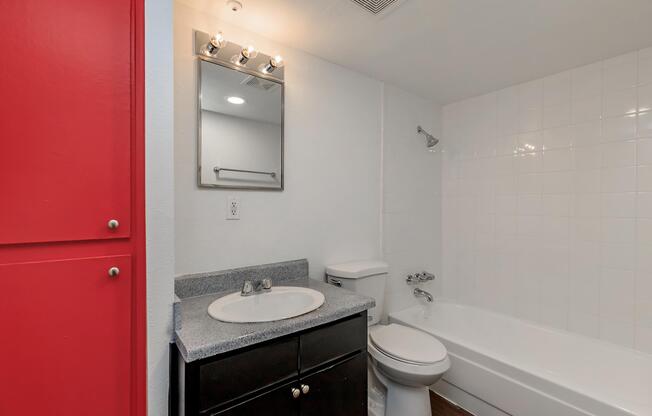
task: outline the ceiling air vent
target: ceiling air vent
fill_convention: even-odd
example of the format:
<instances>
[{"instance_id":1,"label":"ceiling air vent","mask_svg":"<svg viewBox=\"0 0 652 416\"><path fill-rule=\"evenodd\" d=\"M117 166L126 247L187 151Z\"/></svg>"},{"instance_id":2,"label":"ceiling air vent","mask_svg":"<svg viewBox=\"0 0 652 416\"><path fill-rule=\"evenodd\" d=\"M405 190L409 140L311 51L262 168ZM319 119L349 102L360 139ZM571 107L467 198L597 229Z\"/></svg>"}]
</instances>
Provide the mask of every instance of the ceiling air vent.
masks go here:
<instances>
[{"instance_id":1,"label":"ceiling air vent","mask_svg":"<svg viewBox=\"0 0 652 416\"><path fill-rule=\"evenodd\" d=\"M386 13L395 6L404 1L405 0L351 0L355 3L374 15L379 16Z\"/></svg>"},{"instance_id":2,"label":"ceiling air vent","mask_svg":"<svg viewBox=\"0 0 652 416\"><path fill-rule=\"evenodd\" d=\"M271 91L277 88L279 84L253 76L247 76L241 83L241 84L261 90L266 91Z\"/></svg>"}]
</instances>

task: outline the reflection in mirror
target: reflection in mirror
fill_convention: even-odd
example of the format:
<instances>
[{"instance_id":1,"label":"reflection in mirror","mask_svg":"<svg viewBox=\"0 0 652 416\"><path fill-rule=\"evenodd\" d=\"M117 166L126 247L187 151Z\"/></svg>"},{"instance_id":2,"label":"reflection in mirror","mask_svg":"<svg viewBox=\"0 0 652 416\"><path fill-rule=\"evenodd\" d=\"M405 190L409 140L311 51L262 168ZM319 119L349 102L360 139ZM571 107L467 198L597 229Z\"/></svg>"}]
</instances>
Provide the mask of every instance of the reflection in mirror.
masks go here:
<instances>
[{"instance_id":1,"label":"reflection in mirror","mask_svg":"<svg viewBox=\"0 0 652 416\"><path fill-rule=\"evenodd\" d=\"M199 124L199 186L251 189L272 189L281 190L283 185L283 84L232 69L200 59Z\"/></svg>"}]
</instances>

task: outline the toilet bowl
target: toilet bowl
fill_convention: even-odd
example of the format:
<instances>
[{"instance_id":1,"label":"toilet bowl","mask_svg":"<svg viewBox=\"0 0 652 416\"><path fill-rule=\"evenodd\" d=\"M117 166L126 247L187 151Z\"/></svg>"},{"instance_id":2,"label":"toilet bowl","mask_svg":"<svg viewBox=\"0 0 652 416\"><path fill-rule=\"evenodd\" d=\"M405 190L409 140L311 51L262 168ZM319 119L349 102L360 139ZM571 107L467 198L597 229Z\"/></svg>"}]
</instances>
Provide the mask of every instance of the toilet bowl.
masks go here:
<instances>
[{"instance_id":1,"label":"toilet bowl","mask_svg":"<svg viewBox=\"0 0 652 416\"><path fill-rule=\"evenodd\" d=\"M326 268L327 281L334 285L373 297L376 302L376 307L368 310L369 328L368 332L369 376L369 416L430 416L431 412L428 387L440 379L450 367L450 363L445 346L431 335L413 328L397 324L382 325L378 324L384 302L385 281L388 271L388 264L378 261L361 261L330 266Z\"/></svg>"},{"instance_id":2,"label":"toilet bowl","mask_svg":"<svg viewBox=\"0 0 652 416\"><path fill-rule=\"evenodd\" d=\"M397 324L375 325L369 328L368 342L369 364L374 377L370 377L370 391L385 390L384 411L376 409L374 415L383 412L385 416L430 416L431 412L428 387L438 381L450 367L450 362L445 347L436 339L430 335L418 330ZM379 382L381 386L373 384Z\"/></svg>"}]
</instances>

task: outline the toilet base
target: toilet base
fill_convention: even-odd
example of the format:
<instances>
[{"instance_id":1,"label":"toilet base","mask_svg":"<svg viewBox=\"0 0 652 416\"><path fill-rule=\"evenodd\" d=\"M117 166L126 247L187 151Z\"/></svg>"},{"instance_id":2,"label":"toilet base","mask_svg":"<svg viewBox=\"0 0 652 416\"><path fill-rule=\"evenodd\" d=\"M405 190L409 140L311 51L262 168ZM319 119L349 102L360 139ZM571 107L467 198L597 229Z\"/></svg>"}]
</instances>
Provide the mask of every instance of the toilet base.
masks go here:
<instances>
[{"instance_id":1,"label":"toilet base","mask_svg":"<svg viewBox=\"0 0 652 416\"><path fill-rule=\"evenodd\" d=\"M428 387L413 387L395 384L387 389L387 398L386 403L385 416L431 416L431 410Z\"/></svg>"},{"instance_id":2,"label":"toilet base","mask_svg":"<svg viewBox=\"0 0 652 416\"><path fill-rule=\"evenodd\" d=\"M429 388L422 386L417 387L404 385L396 383L389 379L370 363L368 367L372 370L369 375L369 384L370 400L373 397L369 402L370 406L370 415L379 416L431 416L431 410L429 394ZM379 405L379 395L385 392L384 409Z\"/></svg>"}]
</instances>

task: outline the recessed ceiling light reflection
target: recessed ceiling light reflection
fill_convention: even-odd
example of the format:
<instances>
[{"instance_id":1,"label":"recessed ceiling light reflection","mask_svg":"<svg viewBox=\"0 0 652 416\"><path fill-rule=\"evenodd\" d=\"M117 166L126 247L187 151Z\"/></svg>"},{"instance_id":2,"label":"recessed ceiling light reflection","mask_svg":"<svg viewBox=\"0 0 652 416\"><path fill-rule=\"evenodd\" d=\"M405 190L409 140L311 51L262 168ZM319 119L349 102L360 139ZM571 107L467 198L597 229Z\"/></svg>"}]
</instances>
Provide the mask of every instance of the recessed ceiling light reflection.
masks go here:
<instances>
[{"instance_id":1,"label":"recessed ceiling light reflection","mask_svg":"<svg viewBox=\"0 0 652 416\"><path fill-rule=\"evenodd\" d=\"M241 105L245 103L245 101L243 98L235 96L230 96L226 98L229 103L237 105Z\"/></svg>"}]
</instances>

